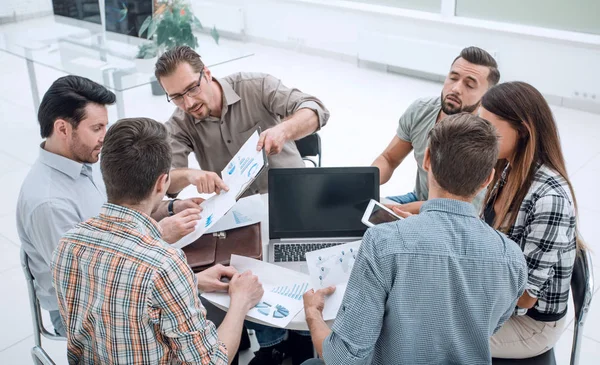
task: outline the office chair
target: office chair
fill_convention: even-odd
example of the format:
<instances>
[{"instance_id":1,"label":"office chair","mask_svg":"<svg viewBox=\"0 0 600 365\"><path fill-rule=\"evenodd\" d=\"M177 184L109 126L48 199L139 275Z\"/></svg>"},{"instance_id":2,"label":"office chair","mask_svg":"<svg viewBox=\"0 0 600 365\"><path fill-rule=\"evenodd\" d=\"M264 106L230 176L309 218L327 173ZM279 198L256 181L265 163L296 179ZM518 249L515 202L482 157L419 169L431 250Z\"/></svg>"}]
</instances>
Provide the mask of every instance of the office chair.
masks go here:
<instances>
[{"instance_id":1,"label":"office chair","mask_svg":"<svg viewBox=\"0 0 600 365\"><path fill-rule=\"evenodd\" d=\"M590 306L593 294L594 281L591 254L582 250L577 254L574 265L571 282L571 291L575 312L574 330L572 347L570 365L577 365L579 361L579 357L581 344L581 338L583 335L583 328ZM556 361L554 351L555 350L552 349L542 354L532 358L522 359L492 359L492 365L555 365Z\"/></svg>"},{"instance_id":2,"label":"office chair","mask_svg":"<svg viewBox=\"0 0 600 365\"><path fill-rule=\"evenodd\" d=\"M55 365L55 363L42 348L38 346L34 346L31 351L32 358L35 365Z\"/></svg>"},{"instance_id":3,"label":"office chair","mask_svg":"<svg viewBox=\"0 0 600 365\"><path fill-rule=\"evenodd\" d=\"M296 145L301 156L304 161L308 161L312 163L316 167L321 167L321 154L322 156L321 147L321 141L320 137L318 133L314 133L303 138L295 141ZM319 162L314 162L316 161L308 157L317 157Z\"/></svg>"},{"instance_id":4,"label":"office chair","mask_svg":"<svg viewBox=\"0 0 600 365\"><path fill-rule=\"evenodd\" d=\"M32 356L39 355L41 359L47 358L52 361L49 357L43 350L41 344L41 336L53 340L66 341L66 338L50 332L44 327L40 305L35 290L34 278L29 267L29 260L25 251L21 248L20 255L21 263L27 284L28 288L30 304L30 308L32 316L33 328L33 333L35 346L32 350ZM53 364L53 362L48 363L44 360L40 360L42 364Z\"/></svg>"}]
</instances>

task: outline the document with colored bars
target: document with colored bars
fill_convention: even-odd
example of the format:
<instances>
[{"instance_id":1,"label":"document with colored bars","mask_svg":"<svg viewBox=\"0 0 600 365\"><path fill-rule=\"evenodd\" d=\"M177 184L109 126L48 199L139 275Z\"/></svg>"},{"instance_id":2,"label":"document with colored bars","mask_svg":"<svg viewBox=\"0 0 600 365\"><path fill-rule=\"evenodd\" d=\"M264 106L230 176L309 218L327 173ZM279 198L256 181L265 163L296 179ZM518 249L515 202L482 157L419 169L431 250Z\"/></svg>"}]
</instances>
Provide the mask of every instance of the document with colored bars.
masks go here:
<instances>
[{"instance_id":1,"label":"document with colored bars","mask_svg":"<svg viewBox=\"0 0 600 365\"><path fill-rule=\"evenodd\" d=\"M243 194L246 189L254 180L264 167L266 162L264 151L257 151L256 148L259 140L260 130L257 130L245 143L238 152L228 164L221 174L223 180L228 187L229 191L217 194L204 201L201 205L202 208L201 217L196 226L195 231L184 237L171 246L181 248L193 243L205 233L217 222L236 204L236 200Z\"/></svg>"},{"instance_id":2,"label":"document with colored bars","mask_svg":"<svg viewBox=\"0 0 600 365\"><path fill-rule=\"evenodd\" d=\"M264 293L258 304L247 313L247 317L259 322L278 327L285 328L303 308L303 294L310 289L309 277L305 274L297 272L275 265L261 261L237 255L232 254L230 264L239 272L250 270L253 274L258 276L259 280L263 285ZM226 293L203 293L202 296L212 303L226 308L230 307L230 296Z\"/></svg>"}]
</instances>

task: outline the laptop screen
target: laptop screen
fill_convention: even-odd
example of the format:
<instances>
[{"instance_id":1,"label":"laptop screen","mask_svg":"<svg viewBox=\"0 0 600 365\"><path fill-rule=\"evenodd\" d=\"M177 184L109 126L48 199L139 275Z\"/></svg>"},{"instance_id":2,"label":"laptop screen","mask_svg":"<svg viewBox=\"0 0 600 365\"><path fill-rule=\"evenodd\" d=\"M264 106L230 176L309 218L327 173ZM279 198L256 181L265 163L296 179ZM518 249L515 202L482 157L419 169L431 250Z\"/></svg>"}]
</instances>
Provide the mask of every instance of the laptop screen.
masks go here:
<instances>
[{"instance_id":1,"label":"laptop screen","mask_svg":"<svg viewBox=\"0 0 600 365\"><path fill-rule=\"evenodd\" d=\"M379 200L379 170L374 167L353 167L349 168L306 168L270 169L268 178L269 204L269 230L271 239L286 238L335 237L355 237L362 236L367 228L361 221L362 217L370 199Z\"/></svg>"}]
</instances>

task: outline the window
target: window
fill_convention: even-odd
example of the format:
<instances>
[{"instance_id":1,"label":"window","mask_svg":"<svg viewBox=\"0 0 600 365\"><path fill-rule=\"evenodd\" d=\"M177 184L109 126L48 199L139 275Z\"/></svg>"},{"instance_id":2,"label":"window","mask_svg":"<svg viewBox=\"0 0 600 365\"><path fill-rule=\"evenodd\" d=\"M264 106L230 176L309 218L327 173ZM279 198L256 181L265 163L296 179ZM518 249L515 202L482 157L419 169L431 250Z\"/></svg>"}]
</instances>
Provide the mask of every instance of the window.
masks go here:
<instances>
[{"instance_id":1,"label":"window","mask_svg":"<svg viewBox=\"0 0 600 365\"><path fill-rule=\"evenodd\" d=\"M431 12L440 13L441 7L441 0L350 0L350 1L370 4L374 5L378 5L401 8Z\"/></svg>"},{"instance_id":2,"label":"window","mask_svg":"<svg viewBox=\"0 0 600 365\"><path fill-rule=\"evenodd\" d=\"M573 0L569 1L559 0L456 0L456 16L474 18L526 25L600 35L600 0Z\"/></svg>"}]
</instances>

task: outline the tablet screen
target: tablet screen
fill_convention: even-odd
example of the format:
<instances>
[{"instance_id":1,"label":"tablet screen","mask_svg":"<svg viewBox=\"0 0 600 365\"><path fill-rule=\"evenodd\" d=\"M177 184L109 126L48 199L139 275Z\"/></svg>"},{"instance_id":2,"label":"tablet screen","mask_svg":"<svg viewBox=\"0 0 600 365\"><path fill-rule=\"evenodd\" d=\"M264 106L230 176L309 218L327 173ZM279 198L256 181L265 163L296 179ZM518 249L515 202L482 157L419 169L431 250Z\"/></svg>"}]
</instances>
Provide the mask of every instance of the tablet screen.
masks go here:
<instances>
[{"instance_id":1,"label":"tablet screen","mask_svg":"<svg viewBox=\"0 0 600 365\"><path fill-rule=\"evenodd\" d=\"M375 225L379 224L392 222L398 220L398 217L390 213L386 210L377 204L374 204L370 215L368 221Z\"/></svg>"}]
</instances>

